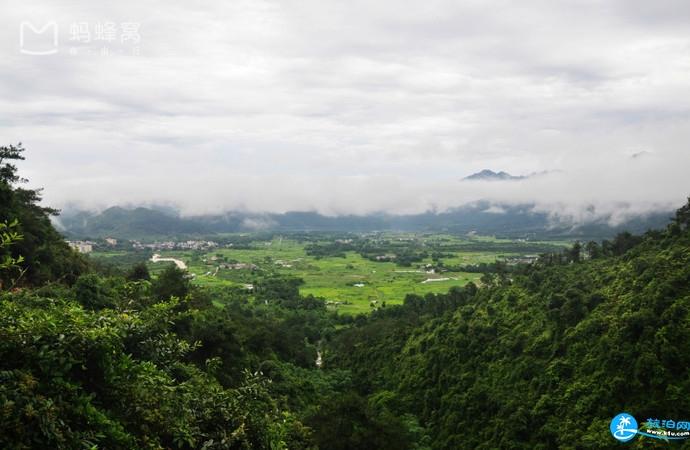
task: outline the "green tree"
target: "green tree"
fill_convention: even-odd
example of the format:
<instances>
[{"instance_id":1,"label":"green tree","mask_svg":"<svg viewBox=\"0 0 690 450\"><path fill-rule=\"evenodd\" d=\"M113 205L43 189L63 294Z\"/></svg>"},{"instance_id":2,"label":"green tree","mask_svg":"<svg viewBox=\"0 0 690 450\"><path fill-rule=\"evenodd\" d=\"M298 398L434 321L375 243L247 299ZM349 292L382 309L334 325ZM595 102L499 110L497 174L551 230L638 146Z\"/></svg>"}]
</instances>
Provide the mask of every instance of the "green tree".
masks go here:
<instances>
[{"instance_id":1,"label":"green tree","mask_svg":"<svg viewBox=\"0 0 690 450\"><path fill-rule=\"evenodd\" d=\"M20 143L16 146L12 145L0 147L0 183L11 185L23 180L17 175L17 167L11 162L23 160L25 159L23 155L24 149Z\"/></svg>"},{"instance_id":2,"label":"green tree","mask_svg":"<svg viewBox=\"0 0 690 450\"><path fill-rule=\"evenodd\" d=\"M73 288L76 300L84 307L91 310L97 310L114 306L115 302L111 291L106 285L103 279L95 274L85 274L78 278Z\"/></svg>"},{"instance_id":3,"label":"green tree","mask_svg":"<svg viewBox=\"0 0 690 450\"><path fill-rule=\"evenodd\" d=\"M585 250L587 253L590 259L597 259L602 256L601 255L601 249L597 242L593 241L589 241L585 246Z\"/></svg>"},{"instance_id":4,"label":"green tree","mask_svg":"<svg viewBox=\"0 0 690 450\"><path fill-rule=\"evenodd\" d=\"M576 241L572 246L569 252L569 260L575 263L579 263L581 259L581 254L582 246L580 242Z\"/></svg>"},{"instance_id":5,"label":"green tree","mask_svg":"<svg viewBox=\"0 0 690 450\"><path fill-rule=\"evenodd\" d=\"M260 279L254 286L254 290L257 301L265 303L275 303L282 304L287 306L292 305L296 305L300 302L299 286L303 284L303 280L298 278L283 276L273 276Z\"/></svg>"},{"instance_id":6,"label":"green tree","mask_svg":"<svg viewBox=\"0 0 690 450\"><path fill-rule=\"evenodd\" d=\"M127 275L127 279L131 281L152 280L147 266L145 262L140 262L133 266Z\"/></svg>"},{"instance_id":7,"label":"green tree","mask_svg":"<svg viewBox=\"0 0 690 450\"><path fill-rule=\"evenodd\" d=\"M163 301L168 300L172 297L180 298L181 299L186 297L190 290L190 283L185 271L179 269L174 265L169 265L152 283L152 291L155 297Z\"/></svg>"}]
</instances>

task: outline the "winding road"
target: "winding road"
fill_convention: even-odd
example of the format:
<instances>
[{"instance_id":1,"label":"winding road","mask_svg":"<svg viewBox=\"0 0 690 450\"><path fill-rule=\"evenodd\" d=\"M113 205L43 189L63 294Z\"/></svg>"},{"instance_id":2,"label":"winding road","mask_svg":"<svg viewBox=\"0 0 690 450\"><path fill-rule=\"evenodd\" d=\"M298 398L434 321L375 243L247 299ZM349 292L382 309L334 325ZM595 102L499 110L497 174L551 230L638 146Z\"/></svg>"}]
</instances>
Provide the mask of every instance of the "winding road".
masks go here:
<instances>
[{"instance_id":1,"label":"winding road","mask_svg":"<svg viewBox=\"0 0 690 450\"><path fill-rule=\"evenodd\" d=\"M178 260L180 259L170 258L163 258L158 254L154 254L151 258L150 260L155 263L158 262L174 262L178 268L182 270L186 270L187 266L184 261Z\"/></svg>"}]
</instances>

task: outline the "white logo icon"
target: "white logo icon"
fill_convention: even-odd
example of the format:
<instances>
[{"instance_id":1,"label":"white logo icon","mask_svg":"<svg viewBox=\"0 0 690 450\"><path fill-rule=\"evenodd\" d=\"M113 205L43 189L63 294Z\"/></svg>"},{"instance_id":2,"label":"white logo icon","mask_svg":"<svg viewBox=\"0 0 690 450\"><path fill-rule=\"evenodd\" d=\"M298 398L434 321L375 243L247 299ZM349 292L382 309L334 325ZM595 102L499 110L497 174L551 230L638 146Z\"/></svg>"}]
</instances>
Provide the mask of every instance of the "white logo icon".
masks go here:
<instances>
[{"instance_id":1,"label":"white logo icon","mask_svg":"<svg viewBox=\"0 0 690 450\"><path fill-rule=\"evenodd\" d=\"M49 22L40 28L36 27L30 22L24 22L20 23L20 51L22 54L42 56L54 54L58 52L58 26L56 22ZM33 36L30 45L26 45L27 37ZM28 34L29 31L33 34Z\"/></svg>"}]
</instances>

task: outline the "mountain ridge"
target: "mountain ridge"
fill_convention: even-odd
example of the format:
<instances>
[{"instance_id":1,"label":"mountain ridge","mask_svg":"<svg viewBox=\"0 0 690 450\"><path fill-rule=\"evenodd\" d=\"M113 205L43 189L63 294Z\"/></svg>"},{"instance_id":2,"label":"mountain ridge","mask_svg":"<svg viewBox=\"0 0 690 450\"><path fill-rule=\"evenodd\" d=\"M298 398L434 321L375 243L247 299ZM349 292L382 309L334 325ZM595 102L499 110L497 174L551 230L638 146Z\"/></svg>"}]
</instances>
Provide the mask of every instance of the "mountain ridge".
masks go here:
<instances>
[{"instance_id":1,"label":"mountain ridge","mask_svg":"<svg viewBox=\"0 0 690 450\"><path fill-rule=\"evenodd\" d=\"M126 208L119 206L111 207L99 213L83 211L67 211L55 220L67 237L92 238L113 237L123 239L156 238L187 235L211 235L221 233L266 231L271 232L349 231L354 232L395 231L408 232L447 232L463 234L471 232L515 238L554 238L565 237L577 239L610 237L623 230L640 232L666 225L670 212L659 212L631 218L615 226L607 224L610 215L575 225L564 221L555 221L553 216L541 211L535 211L534 204L506 205L482 201L439 213L430 211L418 214L398 215L383 213L364 215L327 216L311 211L295 211L283 213L259 213L231 211L220 214L188 216L142 207Z\"/></svg>"},{"instance_id":2,"label":"mountain ridge","mask_svg":"<svg viewBox=\"0 0 690 450\"><path fill-rule=\"evenodd\" d=\"M520 180L525 179L530 177L528 176L521 175L517 176L512 175L507 172L503 171L496 172L492 170L488 169L484 169L480 171L472 174L463 178L463 180L474 181L497 181L516 180Z\"/></svg>"}]
</instances>

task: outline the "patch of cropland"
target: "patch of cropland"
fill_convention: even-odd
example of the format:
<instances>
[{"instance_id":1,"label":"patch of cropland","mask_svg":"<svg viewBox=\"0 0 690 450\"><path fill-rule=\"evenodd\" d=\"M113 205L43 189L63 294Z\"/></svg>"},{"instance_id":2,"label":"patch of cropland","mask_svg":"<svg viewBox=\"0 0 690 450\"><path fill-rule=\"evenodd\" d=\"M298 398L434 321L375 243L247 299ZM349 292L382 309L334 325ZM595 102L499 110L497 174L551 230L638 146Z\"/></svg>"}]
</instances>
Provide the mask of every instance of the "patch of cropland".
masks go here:
<instances>
[{"instance_id":1,"label":"patch of cropland","mask_svg":"<svg viewBox=\"0 0 690 450\"><path fill-rule=\"evenodd\" d=\"M559 249L566 243L556 242L534 242L505 240L479 236L459 237L449 235L395 234L368 235L308 234L255 236L248 240L240 240L235 236L228 236L213 249L193 250L126 250L116 251L105 249L94 252L91 257L103 263L119 263L125 266L137 261L146 261L152 274L159 274L165 267L164 261L174 259L187 268L194 284L218 288L229 287L245 290L249 293L264 280L278 277L296 280L300 293L325 299L328 308L348 314L365 313L388 305L401 304L406 294L438 293L473 282L479 284L483 274L490 271L497 260L508 268L518 262L536 259L538 254Z\"/></svg>"}]
</instances>

